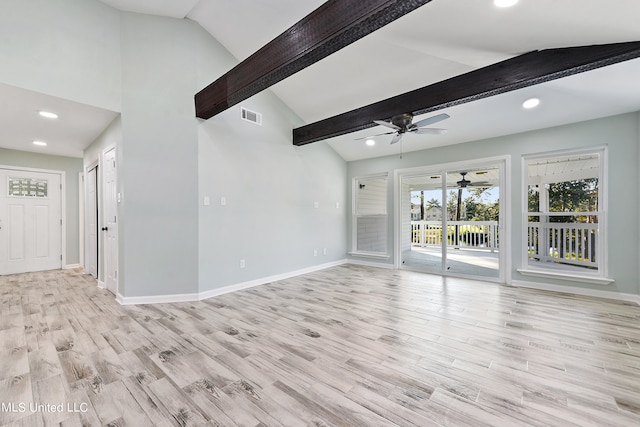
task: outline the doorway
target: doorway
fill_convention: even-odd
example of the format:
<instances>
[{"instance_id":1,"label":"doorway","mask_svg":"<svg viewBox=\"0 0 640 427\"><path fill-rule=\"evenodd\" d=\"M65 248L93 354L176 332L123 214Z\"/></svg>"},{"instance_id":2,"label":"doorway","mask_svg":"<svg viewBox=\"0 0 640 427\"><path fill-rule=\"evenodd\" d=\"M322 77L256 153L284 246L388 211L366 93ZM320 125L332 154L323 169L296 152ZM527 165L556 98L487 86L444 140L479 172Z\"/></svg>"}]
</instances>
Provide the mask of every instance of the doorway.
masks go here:
<instances>
[{"instance_id":1,"label":"doorway","mask_svg":"<svg viewBox=\"0 0 640 427\"><path fill-rule=\"evenodd\" d=\"M399 233L400 237L398 256L400 268L437 274L480 277L490 280L504 282L504 250L501 238L505 236L501 219L503 218L505 161L494 161L485 163L460 163L402 172L399 175L400 207L399 211L400 217Z\"/></svg>"},{"instance_id":2,"label":"doorway","mask_svg":"<svg viewBox=\"0 0 640 427\"><path fill-rule=\"evenodd\" d=\"M117 186L116 151L114 147L109 147L102 152L99 160L89 166L86 170L85 190L86 198L85 221L85 272L95 277L98 281L98 287L105 288L117 296L118 288L118 251L117 208L118 199Z\"/></svg>"},{"instance_id":3,"label":"doorway","mask_svg":"<svg viewBox=\"0 0 640 427\"><path fill-rule=\"evenodd\" d=\"M0 168L0 275L50 270L62 268L63 259L62 186L64 172L48 172L15 168Z\"/></svg>"}]
</instances>

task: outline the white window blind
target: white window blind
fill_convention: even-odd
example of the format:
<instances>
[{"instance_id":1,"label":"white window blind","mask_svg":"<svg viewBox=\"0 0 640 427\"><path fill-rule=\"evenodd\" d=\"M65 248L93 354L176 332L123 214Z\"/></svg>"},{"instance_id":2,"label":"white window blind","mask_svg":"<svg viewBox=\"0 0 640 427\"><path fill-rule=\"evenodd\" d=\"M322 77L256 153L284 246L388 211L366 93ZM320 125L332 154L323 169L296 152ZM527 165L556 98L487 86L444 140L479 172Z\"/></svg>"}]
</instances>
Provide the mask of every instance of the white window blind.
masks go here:
<instances>
[{"instance_id":1,"label":"white window blind","mask_svg":"<svg viewBox=\"0 0 640 427\"><path fill-rule=\"evenodd\" d=\"M387 250L387 176L379 176L375 177L360 178L355 180L354 192L355 210L355 222L354 226L355 234L355 251L360 252L379 253L386 254Z\"/></svg>"}]
</instances>

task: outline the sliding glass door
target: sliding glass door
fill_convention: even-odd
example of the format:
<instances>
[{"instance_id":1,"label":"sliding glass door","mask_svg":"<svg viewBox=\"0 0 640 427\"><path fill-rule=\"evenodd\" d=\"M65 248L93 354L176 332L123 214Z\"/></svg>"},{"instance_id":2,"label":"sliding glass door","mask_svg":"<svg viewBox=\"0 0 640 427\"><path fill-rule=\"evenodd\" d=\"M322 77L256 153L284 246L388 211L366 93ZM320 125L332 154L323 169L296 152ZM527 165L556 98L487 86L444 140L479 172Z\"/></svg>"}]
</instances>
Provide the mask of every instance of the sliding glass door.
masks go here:
<instances>
[{"instance_id":1,"label":"sliding glass door","mask_svg":"<svg viewBox=\"0 0 640 427\"><path fill-rule=\"evenodd\" d=\"M503 167L499 164L460 166L416 173L400 174L401 225L400 260L401 268L440 274L476 276L501 280L500 257L500 185Z\"/></svg>"}]
</instances>

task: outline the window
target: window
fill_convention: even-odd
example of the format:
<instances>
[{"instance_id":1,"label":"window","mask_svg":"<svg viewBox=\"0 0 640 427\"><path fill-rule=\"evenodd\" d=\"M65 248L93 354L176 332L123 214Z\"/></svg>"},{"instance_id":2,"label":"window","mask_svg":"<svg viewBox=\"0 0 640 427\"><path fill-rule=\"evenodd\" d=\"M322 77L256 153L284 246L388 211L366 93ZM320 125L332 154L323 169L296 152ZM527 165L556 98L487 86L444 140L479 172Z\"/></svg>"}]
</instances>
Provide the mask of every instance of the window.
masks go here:
<instances>
[{"instance_id":1,"label":"window","mask_svg":"<svg viewBox=\"0 0 640 427\"><path fill-rule=\"evenodd\" d=\"M48 181L45 179L37 179L14 177L8 177L8 195L12 197L23 197L46 198L48 193Z\"/></svg>"},{"instance_id":2,"label":"window","mask_svg":"<svg viewBox=\"0 0 640 427\"><path fill-rule=\"evenodd\" d=\"M381 176L358 178L354 179L353 196L354 205L353 209L354 215L354 225L353 252L361 255L382 256L387 256L387 175Z\"/></svg>"},{"instance_id":3,"label":"window","mask_svg":"<svg viewBox=\"0 0 640 427\"><path fill-rule=\"evenodd\" d=\"M605 207L603 203L604 176L603 171L605 149L598 150L568 152L526 157L524 163L526 178L525 205L525 266L532 270L579 278L590 276L604 277L606 273L605 229L603 218Z\"/></svg>"}]
</instances>

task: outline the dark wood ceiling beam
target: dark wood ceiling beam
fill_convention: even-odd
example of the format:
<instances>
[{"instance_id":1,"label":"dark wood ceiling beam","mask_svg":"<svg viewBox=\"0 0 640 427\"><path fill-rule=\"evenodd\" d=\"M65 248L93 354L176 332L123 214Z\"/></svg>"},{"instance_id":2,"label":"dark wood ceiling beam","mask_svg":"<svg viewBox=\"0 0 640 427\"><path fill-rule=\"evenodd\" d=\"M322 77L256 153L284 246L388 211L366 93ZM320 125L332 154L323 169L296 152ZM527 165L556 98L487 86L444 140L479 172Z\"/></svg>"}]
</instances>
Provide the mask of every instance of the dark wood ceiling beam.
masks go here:
<instances>
[{"instance_id":1,"label":"dark wood ceiling beam","mask_svg":"<svg viewBox=\"0 0 640 427\"><path fill-rule=\"evenodd\" d=\"M330 0L325 3L228 72L195 95L196 117L207 119L252 96L324 58L408 13L432 0Z\"/></svg>"},{"instance_id":2,"label":"dark wood ceiling beam","mask_svg":"<svg viewBox=\"0 0 640 427\"><path fill-rule=\"evenodd\" d=\"M418 89L307 125L293 129L293 144L298 146L376 126L372 120L388 120L395 115L405 113L422 114L473 101L606 66L640 57L640 42L621 43L552 49L531 52Z\"/></svg>"}]
</instances>

